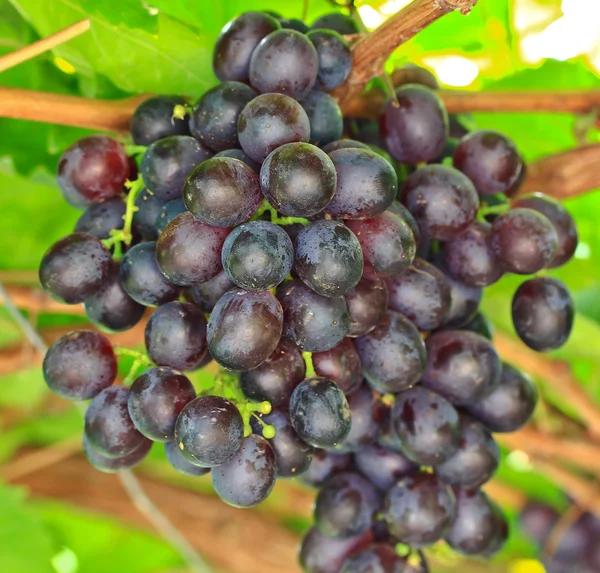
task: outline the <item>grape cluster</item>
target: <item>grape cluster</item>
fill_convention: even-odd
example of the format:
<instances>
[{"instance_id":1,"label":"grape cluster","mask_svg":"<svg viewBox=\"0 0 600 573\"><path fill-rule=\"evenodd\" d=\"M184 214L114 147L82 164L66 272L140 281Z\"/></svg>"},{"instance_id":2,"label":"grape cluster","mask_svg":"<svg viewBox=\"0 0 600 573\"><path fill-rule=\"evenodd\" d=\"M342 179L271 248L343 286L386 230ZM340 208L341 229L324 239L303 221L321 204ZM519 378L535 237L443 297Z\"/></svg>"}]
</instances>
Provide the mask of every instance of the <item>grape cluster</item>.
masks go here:
<instances>
[{"instance_id":1,"label":"grape cluster","mask_svg":"<svg viewBox=\"0 0 600 573\"><path fill-rule=\"evenodd\" d=\"M529 420L538 396L531 379L500 359L491 341L491 326L478 310L483 290L507 273L531 274L566 263L575 252L577 235L573 220L560 204L541 194L515 197L526 169L514 144L499 132L467 130L447 114L434 88L412 83L399 86L378 121L346 119L328 91L342 84L351 71L351 51L342 34L357 32L353 19L332 13L312 25L249 11L226 25L216 42L213 64L220 84L206 92L191 109L182 97L157 96L143 102L132 117L131 132L135 145L146 146L138 168L120 142L100 134L76 142L60 159L58 181L66 200L84 210L73 233L54 244L41 261L40 280L48 295L67 304L84 303L89 318L101 331L118 332L135 326L149 307L155 307L145 327L146 354L115 347L98 331L82 330L64 336L51 347L44 361L44 375L50 388L65 399L91 400L85 418L84 449L92 465L105 472L133 467L145 457L153 442L163 442L168 461L177 471L194 476L211 473L215 491L226 503L248 508L266 499L278 478L296 477L318 490L314 527L303 540L299 561L308 573L417 572L428 570L421 549L442 539L462 554L491 556L501 548L509 532L501 509L480 489L496 471L500 455L492 433L515 431ZM556 279L540 276L527 279L516 291L512 307L514 328L525 344L538 352L558 348L567 340L573 323L573 303L566 287ZM183 372L198 370L214 360L221 368L212 387L198 392ZM135 365L123 384L116 384L118 355L133 355Z\"/></svg>"}]
</instances>

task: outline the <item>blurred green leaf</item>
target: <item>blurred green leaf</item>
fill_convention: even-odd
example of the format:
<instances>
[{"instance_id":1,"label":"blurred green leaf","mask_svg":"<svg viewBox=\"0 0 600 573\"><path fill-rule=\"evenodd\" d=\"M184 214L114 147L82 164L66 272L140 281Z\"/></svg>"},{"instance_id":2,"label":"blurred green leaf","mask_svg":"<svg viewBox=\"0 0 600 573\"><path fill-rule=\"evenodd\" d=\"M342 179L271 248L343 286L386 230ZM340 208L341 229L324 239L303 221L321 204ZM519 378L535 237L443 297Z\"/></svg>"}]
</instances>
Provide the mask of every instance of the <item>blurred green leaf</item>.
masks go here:
<instances>
[{"instance_id":1,"label":"blurred green leaf","mask_svg":"<svg viewBox=\"0 0 600 573\"><path fill-rule=\"evenodd\" d=\"M154 35L158 30L158 25L156 14L152 14L148 7L140 0L119 0L117 9L114 0L78 0L81 7L89 14L94 14L102 16L111 24L115 26L122 24L132 29L138 28Z\"/></svg>"}]
</instances>

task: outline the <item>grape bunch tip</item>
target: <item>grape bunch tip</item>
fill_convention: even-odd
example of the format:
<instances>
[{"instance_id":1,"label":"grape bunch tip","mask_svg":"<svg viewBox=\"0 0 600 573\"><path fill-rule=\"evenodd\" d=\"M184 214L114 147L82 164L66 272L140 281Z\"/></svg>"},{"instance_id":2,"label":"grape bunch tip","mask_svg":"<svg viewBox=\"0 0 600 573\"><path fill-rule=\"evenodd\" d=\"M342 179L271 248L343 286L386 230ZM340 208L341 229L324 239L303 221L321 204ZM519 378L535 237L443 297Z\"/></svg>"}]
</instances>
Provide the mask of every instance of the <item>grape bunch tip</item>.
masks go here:
<instances>
[{"instance_id":1,"label":"grape bunch tip","mask_svg":"<svg viewBox=\"0 0 600 573\"><path fill-rule=\"evenodd\" d=\"M499 467L499 450L492 434L519 430L531 417L539 394L531 378L501 360L493 344L490 324L479 310L483 289L509 273L530 275L514 293L511 316L516 332L527 347L542 352L561 347L573 326L574 304L566 285L542 272L567 263L579 241L573 219L561 204L539 193L517 196L526 167L513 141L490 130L469 131L447 114L432 81L400 85L378 121L347 119L328 92L342 84L351 72L352 54L343 35L360 31L351 17L332 13L309 25L265 12L246 12L226 24L216 42L212 66L220 82L193 103L184 96L155 96L138 105L131 122L131 136L140 164L119 141L105 135L86 136L64 152L58 165L58 184L67 202L83 211L73 232L50 247L40 263L39 279L49 297L66 304L82 303L95 330L77 330L58 339L44 357L43 370L48 387L61 398L88 402L83 438L84 451L93 467L108 473L136 466L159 441L173 470L192 477L210 474L217 495L234 507L247 508L265 501L279 478L295 478L318 490L313 527L303 539L299 560L306 573L427 572L423 549L443 539L460 554L490 557L502 548L509 530L501 508L480 489ZM124 331L141 322L148 308L154 309L145 326L145 352L114 348L106 334ZM220 367L211 387L198 392L186 374L214 362ZM125 380L117 380L118 360L124 355L134 362Z\"/></svg>"}]
</instances>

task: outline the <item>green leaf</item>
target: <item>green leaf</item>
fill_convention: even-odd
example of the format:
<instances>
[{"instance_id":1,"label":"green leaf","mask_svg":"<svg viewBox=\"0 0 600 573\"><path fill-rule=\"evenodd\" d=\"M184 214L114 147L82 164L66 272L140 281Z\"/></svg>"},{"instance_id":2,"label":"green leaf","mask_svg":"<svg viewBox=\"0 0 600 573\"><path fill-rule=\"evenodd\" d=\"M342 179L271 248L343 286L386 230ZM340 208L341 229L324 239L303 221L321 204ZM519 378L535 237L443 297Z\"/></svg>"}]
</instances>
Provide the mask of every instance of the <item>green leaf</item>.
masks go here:
<instances>
[{"instance_id":1,"label":"green leaf","mask_svg":"<svg viewBox=\"0 0 600 573\"><path fill-rule=\"evenodd\" d=\"M115 26L122 24L130 28L138 28L154 35L158 30L158 22L156 16L139 0L119 0L118 5L118 10L114 0L78 0L81 7L89 14L94 14L103 16L109 23Z\"/></svg>"},{"instance_id":2,"label":"green leaf","mask_svg":"<svg viewBox=\"0 0 600 573\"><path fill-rule=\"evenodd\" d=\"M0 485L0 571L14 573L56 573L51 564L51 560L55 552L50 535L37 515L26 503L24 492L18 489Z\"/></svg>"}]
</instances>

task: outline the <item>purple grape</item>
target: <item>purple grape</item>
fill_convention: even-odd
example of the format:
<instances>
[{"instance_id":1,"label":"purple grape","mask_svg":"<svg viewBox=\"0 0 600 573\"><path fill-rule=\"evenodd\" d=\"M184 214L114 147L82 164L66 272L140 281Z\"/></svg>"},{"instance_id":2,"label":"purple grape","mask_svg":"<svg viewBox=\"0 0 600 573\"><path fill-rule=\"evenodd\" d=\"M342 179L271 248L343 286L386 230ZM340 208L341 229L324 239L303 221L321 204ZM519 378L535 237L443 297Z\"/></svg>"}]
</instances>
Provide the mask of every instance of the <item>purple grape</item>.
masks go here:
<instances>
[{"instance_id":1,"label":"purple grape","mask_svg":"<svg viewBox=\"0 0 600 573\"><path fill-rule=\"evenodd\" d=\"M557 279L546 277L541 277L528 280L521 284L515 293L512 304L512 317L515 330L523 342L532 349L541 352L559 348L568 340L573 326L574 316L574 305L573 300L567 287Z\"/></svg>"},{"instance_id":2,"label":"purple grape","mask_svg":"<svg viewBox=\"0 0 600 573\"><path fill-rule=\"evenodd\" d=\"M348 339L343 339L340 343L330 350L322 352L314 352L312 355L312 361L314 369L317 375L327 378L335 382L347 396L353 393L359 389L363 381L361 365L360 359L354 343Z\"/></svg>"},{"instance_id":3,"label":"purple grape","mask_svg":"<svg viewBox=\"0 0 600 573\"><path fill-rule=\"evenodd\" d=\"M158 366L167 366L179 370L194 370L205 356L207 349L207 329L206 320L201 310L191 303L175 301L165 304L156 310L152 315L146 326L145 333L145 344L149 356Z\"/></svg>"},{"instance_id":4,"label":"purple grape","mask_svg":"<svg viewBox=\"0 0 600 573\"><path fill-rule=\"evenodd\" d=\"M253 401L269 401L273 407L284 407L288 405L291 396L296 386L305 379L306 365L300 351L287 343L281 341L275 350L266 361L253 370L243 372L240 377L240 386L245 395Z\"/></svg>"},{"instance_id":5,"label":"purple grape","mask_svg":"<svg viewBox=\"0 0 600 573\"><path fill-rule=\"evenodd\" d=\"M230 459L212 470L212 480L215 491L224 502L235 507L244 508L255 506L265 500L269 495L275 484L277 476L277 468L275 454L268 441L261 436L252 434L243 440L240 448Z\"/></svg>"},{"instance_id":6,"label":"purple grape","mask_svg":"<svg viewBox=\"0 0 600 573\"><path fill-rule=\"evenodd\" d=\"M180 96L161 95L153 97L144 101L136 108L131 121L130 129L133 141L137 145L149 145L158 140L169 136L184 135L189 135L190 131L186 120L174 117L174 107L187 105L186 99Z\"/></svg>"},{"instance_id":7,"label":"purple grape","mask_svg":"<svg viewBox=\"0 0 600 573\"><path fill-rule=\"evenodd\" d=\"M87 330L79 330L64 335L54 342L44 357L43 368L44 379L52 392L64 398L72 400L86 400L92 398L106 388L111 386L117 376L117 362L112 345L106 337L99 333Z\"/></svg>"},{"instance_id":8,"label":"purple grape","mask_svg":"<svg viewBox=\"0 0 600 573\"><path fill-rule=\"evenodd\" d=\"M321 449L315 447L312 460L308 468L300 477L300 481L305 484L315 488L319 488L332 476L350 468L352 457L350 454L344 454Z\"/></svg>"},{"instance_id":9,"label":"purple grape","mask_svg":"<svg viewBox=\"0 0 600 573\"><path fill-rule=\"evenodd\" d=\"M164 204L161 208L155 222L156 230L160 234L175 217L187 211L183 199L175 199Z\"/></svg>"},{"instance_id":10,"label":"purple grape","mask_svg":"<svg viewBox=\"0 0 600 573\"><path fill-rule=\"evenodd\" d=\"M311 30L322 30L320 29L332 30L341 35L350 35L357 34L361 32L360 26L351 16L337 12L326 14L316 19L310 27Z\"/></svg>"},{"instance_id":11,"label":"purple grape","mask_svg":"<svg viewBox=\"0 0 600 573\"><path fill-rule=\"evenodd\" d=\"M301 104L307 114L310 124L310 143L316 145L322 146L339 139L343 131L343 117L341 109L334 98L325 92L315 89L302 99Z\"/></svg>"},{"instance_id":12,"label":"purple grape","mask_svg":"<svg viewBox=\"0 0 600 573\"><path fill-rule=\"evenodd\" d=\"M182 286L187 286L204 283L218 275L222 271L221 251L224 242L231 229L227 228L216 228L205 224L199 221L190 213L186 212L176 217L167 226L159 238L156 245L156 258L160 269L170 282Z\"/></svg>"},{"instance_id":13,"label":"purple grape","mask_svg":"<svg viewBox=\"0 0 600 573\"><path fill-rule=\"evenodd\" d=\"M369 278L363 277L355 287L344 295L344 297L348 305L351 321L348 336L354 338L362 336L372 331L379 323L383 317L386 311L388 303L388 293L386 284L382 279L376 278Z\"/></svg>"},{"instance_id":14,"label":"purple grape","mask_svg":"<svg viewBox=\"0 0 600 573\"><path fill-rule=\"evenodd\" d=\"M351 139L339 139L341 140L334 141L323 146L323 151L329 154L340 149L357 148L368 150L371 148L366 144L362 142Z\"/></svg>"},{"instance_id":15,"label":"purple grape","mask_svg":"<svg viewBox=\"0 0 600 573\"><path fill-rule=\"evenodd\" d=\"M348 43L341 34L333 30L315 29L307 33L307 37L313 44L317 50L318 58L318 70L317 79L319 84L326 90L330 91L342 84L347 78L351 70L352 64L352 55Z\"/></svg>"},{"instance_id":16,"label":"purple grape","mask_svg":"<svg viewBox=\"0 0 600 573\"><path fill-rule=\"evenodd\" d=\"M83 435L83 450L86 457L90 464L96 469L105 473L115 473L121 470L131 469L141 463L151 449L153 441L146 439L134 450L129 454L119 457L106 457L94 449L90 444L85 434Z\"/></svg>"},{"instance_id":17,"label":"purple grape","mask_svg":"<svg viewBox=\"0 0 600 573\"><path fill-rule=\"evenodd\" d=\"M169 463L178 473L192 477L197 477L205 475L210 472L210 468L206 468L195 465L188 461L183 455L175 441L165 442L164 447L166 457Z\"/></svg>"},{"instance_id":18,"label":"purple grape","mask_svg":"<svg viewBox=\"0 0 600 573\"><path fill-rule=\"evenodd\" d=\"M283 29L290 29L295 30L302 33L306 33L309 31L309 27L305 23L300 20L293 18L282 18L278 20Z\"/></svg>"},{"instance_id":19,"label":"purple grape","mask_svg":"<svg viewBox=\"0 0 600 573\"><path fill-rule=\"evenodd\" d=\"M398 556L393 546L381 543L377 543L369 546L345 561L340 573L406 573L406 562Z\"/></svg>"},{"instance_id":20,"label":"purple grape","mask_svg":"<svg viewBox=\"0 0 600 573\"><path fill-rule=\"evenodd\" d=\"M308 116L300 104L287 95L270 93L260 95L246 105L240 115L238 123L238 138L242 148L250 158L259 163L263 162L269 154L282 145L294 142L308 142L310 137L310 124Z\"/></svg>"},{"instance_id":21,"label":"purple grape","mask_svg":"<svg viewBox=\"0 0 600 573\"><path fill-rule=\"evenodd\" d=\"M381 506L381 494L370 481L359 474L351 472L344 472L333 476L323 484L316 499L314 513L314 519L316 526L321 533L333 538L344 539L365 533L371 528L375 515Z\"/></svg>"},{"instance_id":22,"label":"purple grape","mask_svg":"<svg viewBox=\"0 0 600 573\"><path fill-rule=\"evenodd\" d=\"M300 100L306 97L316 82L319 65L319 61L317 51L312 42L303 34L295 30L285 29L273 32L264 38L252 53L249 72L250 84L261 93L281 93Z\"/></svg>"},{"instance_id":23,"label":"purple grape","mask_svg":"<svg viewBox=\"0 0 600 573\"><path fill-rule=\"evenodd\" d=\"M125 202L119 197L113 197L100 203L91 205L79 218L75 226L75 232L88 233L93 235L101 240L110 238L110 230L123 230L124 222L123 218L125 214L126 208Z\"/></svg>"},{"instance_id":24,"label":"purple grape","mask_svg":"<svg viewBox=\"0 0 600 573\"><path fill-rule=\"evenodd\" d=\"M555 230L550 221L543 215L531 209L517 208L498 217L492 225L490 246L492 251L502 266L504 270L519 274L533 274L549 266L554 258L558 248L558 238Z\"/></svg>"},{"instance_id":25,"label":"purple grape","mask_svg":"<svg viewBox=\"0 0 600 573\"><path fill-rule=\"evenodd\" d=\"M376 486L383 491L387 491L398 481L412 472L417 469L416 465L403 455L401 453L385 449L377 445L372 444L367 446L354 453L354 462L357 469Z\"/></svg>"},{"instance_id":26,"label":"purple grape","mask_svg":"<svg viewBox=\"0 0 600 573\"><path fill-rule=\"evenodd\" d=\"M541 546L545 544L552 532L560 517L559 513L551 507L542 503L533 501L529 501L522 510L519 516L519 524L521 529L534 541Z\"/></svg>"},{"instance_id":27,"label":"purple grape","mask_svg":"<svg viewBox=\"0 0 600 573\"><path fill-rule=\"evenodd\" d=\"M454 154L454 166L469 177L480 195L491 195L508 192L518 179L523 163L521 158L513 142L505 136L492 130L478 130L468 134L461 140Z\"/></svg>"},{"instance_id":28,"label":"purple grape","mask_svg":"<svg viewBox=\"0 0 600 573\"><path fill-rule=\"evenodd\" d=\"M409 210L418 223L420 231L424 235L434 239L445 241L454 239L469 227L475 220L479 206L479 200L475 188L469 179L458 170L444 165L430 165L416 170L407 180L402 189L404 200Z\"/></svg>"},{"instance_id":29,"label":"purple grape","mask_svg":"<svg viewBox=\"0 0 600 573\"><path fill-rule=\"evenodd\" d=\"M283 321L283 314L281 306L275 297L269 291L257 292L249 292L236 288L227 292L215 306L209 320L207 333L209 352L219 364L231 370L244 371L255 368L268 359L278 345L281 337Z\"/></svg>"},{"instance_id":30,"label":"purple grape","mask_svg":"<svg viewBox=\"0 0 600 573\"><path fill-rule=\"evenodd\" d=\"M260 173L260 165L249 157L243 150L239 149L228 149L215 154L214 157L227 157L240 160L250 167L258 174Z\"/></svg>"},{"instance_id":31,"label":"purple grape","mask_svg":"<svg viewBox=\"0 0 600 573\"><path fill-rule=\"evenodd\" d=\"M470 322L460 328L463 330L470 331L480 335L492 341L494 328L490 320L484 315L479 311L475 316Z\"/></svg>"},{"instance_id":32,"label":"purple grape","mask_svg":"<svg viewBox=\"0 0 600 573\"><path fill-rule=\"evenodd\" d=\"M230 81L222 83L206 92L197 102L190 117L190 131L202 144L216 152L238 147L237 127L239 116L244 107L258 94L248 86L243 83Z\"/></svg>"},{"instance_id":33,"label":"purple grape","mask_svg":"<svg viewBox=\"0 0 600 573\"><path fill-rule=\"evenodd\" d=\"M397 395L392 415L395 430L403 446L403 452L410 459L420 465L438 465L451 458L457 450L460 443L459 415L453 405L443 397L421 386L416 386Z\"/></svg>"},{"instance_id":34,"label":"purple grape","mask_svg":"<svg viewBox=\"0 0 600 573\"><path fill-rule=\"evenodd\" d=\"M227 158L212 158L204 162L192 171L183 188L183 196L186 207L198 220L207 225L215 227L232 227L248 221L255 213L262 198L258 177L252 168L237 159Z\"/></svg>"},{"instance_id":35,"label":"purple grape","mask_svg":"<svg viewBox=\"0 0 600 573\"><path fill-rule=\"evenodd\" d=\"M398 185L398 178L392 165L382 157L369 149L347 148L328 152L337 172L337 183L335 195L325 210L334 217L349 219L364 219L376 216L390 207L397 193Z\"/></svg>"},{"instance_id":36,"label":"purple grape","mask_svg":"<svg viewBox=\"0 0 600 573\"><path fill-rule=\"evenodd\" d=\"M104 389L96 395L88 407L85 416L85 435L91 447L103 456L111 458L119 458L132 453L140 447L146 439L135 427L129 415L127 404L128 403L129 389L121 386L115 386Z\"/></svg>"},{"instance_id":37,"label":"purple grape","mask_svg":"<svg viewBox=\"0 0 600 573\"><path fill-rule=\"evenodd\" d=\"M268 156L262 165L260 177L262 192L271 205L282 215L298 217L310 217L322 211L333 197L336 189L336 174L334 165L328 155L315 146L305 143L288 143L279 147Z\"/></svg>"},{"instance_id":38,"label":"purple grape","mask_svg":"<svg viewBox=\"0 0 600 573\"><path fill-rule=\"evenodd\" d=\"M155 241L158 237L157 220L165 203L156 196L145 188L136 199L135 204L137 208L133 215L133 228L140 233L145 240Z\"/></svg>"},{"instance_id":39,"label":"purple grape","mask_svg":"<svg viewBox=\"0 0 600 573\"><path fill-rule=\"evenodd\" d=\"M201 284L191 287L187 291L195 303L206 312L210 313L220 298L229 290L235 286L231 281L225 271L222 271L211 279Z\"/></svg>"},{"instance_id":40,"label":"purple grape","mask_svg":"<svg viewBox=\"0 0 600 573\"><path fill-rule=\"evenodd\" d=\"M395 159L404 163L415 164L436 159L442 153L448 134L448 119L446 111L438 95L432 90L426 87L414 84L404 86L396 90L396 99L391 99L386 105L381 121L382 133L390 153Z\"/></svg>"},{"instance_id":41,"label":"purple grape","mask_svg":"<svg viewBox=\"0 0 600 573\"><path fill-rule=\"evenodd\" d=\"M128 401L128 408L131 419L138 430L145 436L154 441L167 442L173 440L176 420L183 408L196 397L196 393L189 379L179 372L167 367L158 367L147 370L135 380L130 389Z\"/></svg>"},{"instance_id":42,"label":"purple grape","mask_svg":"<svg viewBox=\"0 0 600 573\"><path fill-rule=\"evenodd\" d=\"M405 390L418 382L425 368L426 360L425 346L418 331L412 322L399 313L389 311L383 318L379 325L367 335L357 338L355 342L363 368L363 374L370 385L376 390L383 393L389 392L396 393Z\"/></svg>"}]
</instances>

